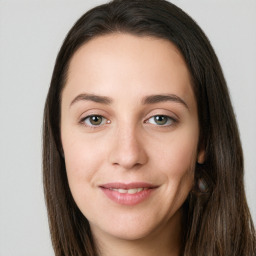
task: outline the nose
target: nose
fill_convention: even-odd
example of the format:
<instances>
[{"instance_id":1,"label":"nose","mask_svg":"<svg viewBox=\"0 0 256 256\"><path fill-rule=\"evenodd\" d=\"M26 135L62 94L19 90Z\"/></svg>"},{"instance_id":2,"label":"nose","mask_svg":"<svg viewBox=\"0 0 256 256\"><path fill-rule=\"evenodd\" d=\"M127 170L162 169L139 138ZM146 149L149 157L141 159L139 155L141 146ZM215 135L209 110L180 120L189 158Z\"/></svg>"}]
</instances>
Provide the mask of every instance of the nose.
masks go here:
<instances>
[{"instance_id":1,"label":"nose","mask_svg":"<svg viewBox=\"0 0 256 256\"><path fill-rule=\"evenodd\" d=\"M111 145L110 158L111 165L115 165L121 167L122 169L129 170L140 167L145 164L148 160L148 158L145 147L145 140L143 144L143 139L138 132L134 128L120 127L116 132L113 137Z\"/></svg>"}]
</instances>

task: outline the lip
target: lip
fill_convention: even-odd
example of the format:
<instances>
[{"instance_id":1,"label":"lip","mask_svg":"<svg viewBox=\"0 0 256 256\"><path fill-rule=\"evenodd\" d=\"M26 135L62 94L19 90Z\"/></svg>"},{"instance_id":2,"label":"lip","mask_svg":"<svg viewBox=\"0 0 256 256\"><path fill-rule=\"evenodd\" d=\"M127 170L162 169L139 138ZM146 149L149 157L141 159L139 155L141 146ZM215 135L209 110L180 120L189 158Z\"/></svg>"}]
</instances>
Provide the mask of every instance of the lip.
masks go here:
<instances>
[{"instance_id":1,"label":"lip","mask_svg":"<svg viewBox=\"0 0 256 256\"><path fill-rule=\"evenodd\" d=\"M149 198L152 193L153 192L159 187L148 183L143 182L123 183L115 182L113 183L109 183L101 185L99 187L104 193L107 197L113 201L118 204L124 205L128 205L130 206L138 204L144 201ZM125 193L121 193L117 191L113 190L114 189L123 189L127 190L131 189L135 189L136 188L145 188L141 191L133 194Z\"/></svg>"}]
</instances>

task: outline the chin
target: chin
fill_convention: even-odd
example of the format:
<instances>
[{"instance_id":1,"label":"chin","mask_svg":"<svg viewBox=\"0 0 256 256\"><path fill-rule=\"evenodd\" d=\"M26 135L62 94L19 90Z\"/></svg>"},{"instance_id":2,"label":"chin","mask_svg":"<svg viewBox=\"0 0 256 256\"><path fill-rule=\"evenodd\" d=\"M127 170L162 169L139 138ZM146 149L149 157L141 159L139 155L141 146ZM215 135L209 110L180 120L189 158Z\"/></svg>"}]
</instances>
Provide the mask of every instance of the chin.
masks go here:
<instances>
[{"instance_id":1,"label":"chin","mask_svg":"<svg viewBox=\"0 0 256 256\"><path fill-rule=\"evenodd\" d=\"M154 215L148 215L138 216L131 214L124 214L121 216L112 216L112 221L101 222L101 225L97 225L97 227L91 225L92 232L97 238L104 234L115 239L125 240L130 241L141 240L145 240L153 236L161 233L165 233L165 230L169 229L170 217L166 218L162 216L164 218L158 218Z\"/></svg>"},{"instance_id":2,"label":"chin","mask_svg":"<svg viewBox=\"0 0 256 256\"><path fill-rule=\"evenodd\" d=\"M141 240L145 239L151 235L149 234L152 234L153 229L146 229L139 226L131 228L127 228L127 227L128 226L124 227L120 230L113 230L112 235L113 236L120 239L130 241Z\"/></svg>"}]
</instances>

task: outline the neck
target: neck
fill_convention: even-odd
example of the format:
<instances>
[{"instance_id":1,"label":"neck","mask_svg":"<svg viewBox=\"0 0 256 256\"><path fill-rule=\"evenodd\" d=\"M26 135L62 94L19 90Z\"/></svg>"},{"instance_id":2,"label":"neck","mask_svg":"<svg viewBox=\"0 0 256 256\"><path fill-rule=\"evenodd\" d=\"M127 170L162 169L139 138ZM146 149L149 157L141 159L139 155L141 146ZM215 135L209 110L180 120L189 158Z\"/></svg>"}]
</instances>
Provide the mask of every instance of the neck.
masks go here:
<instances>
[{"instance_id":1,"label":"neck","mask_svg":"<svg viewBox=\"0 0 256 256\"><path fill-rule=\"evenodd\" d=\"M178 256L180 255L182 227L182 215L179 210L171 219L168 223L164 223L154 230L147 236L140 239L132 240L127 240L114 237L107 235L108 234L98 236L94 234L96 245L98 247L100 256L153 256L157 255L166 256Z\"/></svg>"}]
</instances>

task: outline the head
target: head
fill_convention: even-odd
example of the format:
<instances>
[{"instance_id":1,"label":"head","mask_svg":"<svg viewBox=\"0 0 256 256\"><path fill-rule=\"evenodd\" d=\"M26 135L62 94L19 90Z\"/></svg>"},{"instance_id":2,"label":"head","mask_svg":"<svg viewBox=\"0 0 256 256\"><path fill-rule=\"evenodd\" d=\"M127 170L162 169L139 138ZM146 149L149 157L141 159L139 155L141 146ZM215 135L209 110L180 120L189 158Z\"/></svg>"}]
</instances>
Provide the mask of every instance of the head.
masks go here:
<instances>
[{"instance_id":1,"label":"head","mask_svg":"<svg viewBox=\"0 0 256 256\"><path fill-rule=\"evenodd\" d=\"M126 61L135 48L129 49L134 44L138 49L139 45L154 56L154 50L160 47L163 51L157 53L155 61L156 69L162 62L158 65L158 60L162 54L161 60L170 52L171 60L167 58L165 64L170 66L170 77L176 76L180 84L186 84L184 95L180 90L181 86L177 88L166 88L154 86L138 89L138 85L124 85L125 89L120 90L117 85L113 85L113 92L96 87L89 88L89 96L100 92L116 105L108 110L120 109L112 115L119 118L109 118L110 121L121 120L121 113L128 113L127 106L133 106L130 113L142 114L142 106L136 107L136 96L140 101L144 96L162 94L163 90L181 97L172 100L180 101L181 108L186 108L187 102L193 112L191 125L194 129L188 140L183 143L179 139L173 147L164 142L174 141L169 135L160 142L156 152L152 154L152 146L157 147L154 141L145 140L147 135L122 128L117 130L102 143L98 143L100 148L109 147L108 155L112 162L112 166L126 168L142 168L152 159L157 159L159 151L167 152L165 162L168 166L169 157L171 166L178 157L171 158L180 144L179 151L182 157L189 154L189 161L184 168L184 175L176 176L176 191L179 196L170 195L176 200L166 201L166 209L172 209L174 214L182 211L183 235L183 248L185 255L204 255L206 246L209 251L207 255L232 254L234 246L239 247L238 235L243 231L247 236L244 241L249 239L249 226L250 219L244 193L243 180L243 156L237 127L226 84L217 58L207 38L195 22L186 14L173 4L160 0L138 1L117 0L107 4L94 8L81 17L69 32L58 54L45 107L44 122L44 184L52 237L56 255L81 255L85 252L89 255L95 255L94 243L89 223L86 217L87 212L86 207L82 207L76 194L76 187L69 170L75 166L71 161L77 161L71 153L70 134L65 122L67 102L73 101L71 95L80 91L73 88L71 80L76 77L75 68L79 63L91 59L96 57L95 52L110 49L115 39L116 45L115 52L120 56L122 44L127 48L127 54L123 56ZM130 158L123 159L117 152L125 151L129 143L135 145L136 156L131 151ZM127 102L116 100L122 96L122 92L131 96ZM123 141L123 148L113 139L117 133ZM128 143L120 130L130 134L130 139ZM152 113L150 113L144 125L150 125ZM205 190L198 186L199 180L204 182ZM173 202L178 203L174 208L168 208ZM244 246L249 253L250 243ZM168 71L163 72L161 76L163 80ZM103 78L112 73L110 68ZM145 80L151 74L146 74L141 81ZM129 67L122 66L124 70L130 71ZM92 73L88 64L88 76ZM181 68L177 69L176 63L180 63ZM147 65L150 59L141 65ZM88 159L95 156L88 154ZM190 152L183 151L186 147ZM152 183L155 177L152 173ZM217 241L224 241L220 245ZM168 113L159 113L164 116ZM149 141L148 146L144 141Z\"/></svg>"}]
</instances>

